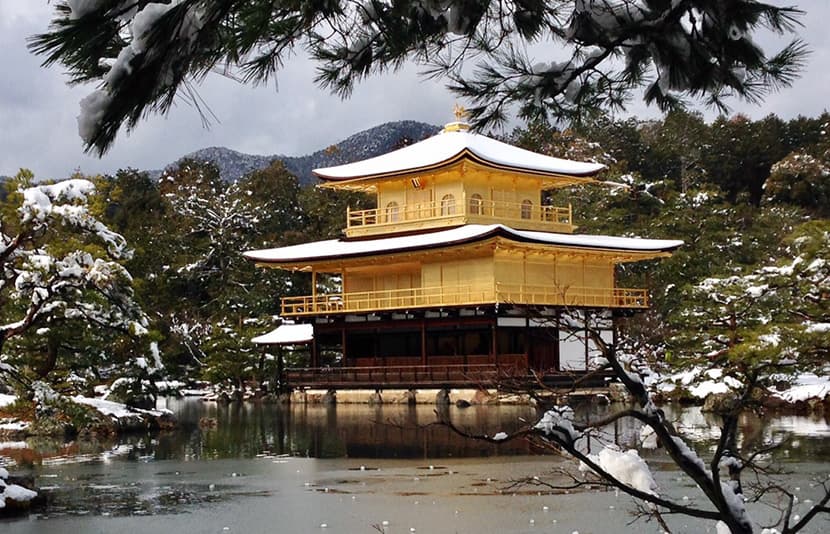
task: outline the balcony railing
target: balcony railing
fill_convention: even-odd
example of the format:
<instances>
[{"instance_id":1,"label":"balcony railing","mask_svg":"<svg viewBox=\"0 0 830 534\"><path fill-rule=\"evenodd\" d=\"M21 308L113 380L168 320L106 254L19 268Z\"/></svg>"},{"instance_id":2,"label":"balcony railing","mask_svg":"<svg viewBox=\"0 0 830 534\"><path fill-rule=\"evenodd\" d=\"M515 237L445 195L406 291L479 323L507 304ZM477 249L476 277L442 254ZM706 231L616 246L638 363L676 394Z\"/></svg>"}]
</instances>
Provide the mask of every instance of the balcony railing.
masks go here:
<instances>
[{"instance_id":1,"label":"balcony railing","mask_svg":"<svg viewBox=\"0 0 830 534\"><path fill-rule=\"evenodd\" d=\"M581 388L603 387L613 375L610 371L597 370L557 372L547 368L542 375L529 373L526 360L519 365L513 363L420 365L415 364L378 366L291 368L285 370L285 376L289 385L294 388L345 389L361 389L382 387L386 389L398 388L405 389L419 387L464 387L490 385L520 384L524 380L529 387L536 387L540 380L548 387L572 389L577 386ZM524 354L516 356L524 359ZM498 359L505 357L499 354Z\"/></svg>"},{"instance_id":2,"label":"balcony railing","mask_svg":"<svg viewBox=\"0 0 830 534\"><path fill-rule=\"evenodd\" d=\"M521 229L542 230L569 233L573 232L572 206L560 207L556 206L496 201L462 197L458 200L443 200L407 205L398 205L372 209L355 211L347 207L347 225L346 232L348 236L377 234L391 231L469 223L506 223Z\"/></svg>"},{"instance_id":3,"label":"balcony railing","mask_svg":"<svg viewBox=\"0 0 830 534\"><path fill-rule=\"evenodd\" d=\"M486 284L476 284L441 287L413 288L364 292L318 294L309 296L286 297L282 298L282 314L286 316L315 315L337 313L355 313L449 306L466 306L499 303L507 303L560 306L578 306L620 308L647 308L649 304L647 289L616 288L566 287L498 283L494 285Z\"/></svg>"}]
</instances>

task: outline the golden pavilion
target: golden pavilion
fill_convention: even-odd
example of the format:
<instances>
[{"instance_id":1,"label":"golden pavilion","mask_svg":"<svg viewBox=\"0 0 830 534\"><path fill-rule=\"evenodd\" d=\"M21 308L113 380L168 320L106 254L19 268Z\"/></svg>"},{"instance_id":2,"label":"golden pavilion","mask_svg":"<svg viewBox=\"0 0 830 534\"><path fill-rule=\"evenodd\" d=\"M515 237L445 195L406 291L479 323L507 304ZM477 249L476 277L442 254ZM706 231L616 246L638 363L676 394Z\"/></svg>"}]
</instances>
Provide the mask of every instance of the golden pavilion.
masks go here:
<instances>
[{"instance_id":1,"label":"golden pavilion","mask_svg":"<svg viewBox=\"0 0 830 534\"><path fill-rule=\"evenodd\" d=\"M579 334L590 319L606 341L612 341L614 316L649 307L648 289L617 287L615 273L616 265L668 256L682 241L576 234L571 206L544 205L545 191L594 181L604 165L555 158L524 150L476 133L459 117L433 137L371 159L313 171L327 188L368 193L375 196L377 208L347 212L343 238L244 253L259 266L311 273L311 294L282 298L282 317L312 328L302 336L311 346L309 367L288 372L292 385L330 387L415 387L429 384L450 387L480 384L508 373L551 375L588 371L596 351L589 336ZM281 339L291 340L291 331L300 325L283 325Z\"/></svg>"}]
</instances>

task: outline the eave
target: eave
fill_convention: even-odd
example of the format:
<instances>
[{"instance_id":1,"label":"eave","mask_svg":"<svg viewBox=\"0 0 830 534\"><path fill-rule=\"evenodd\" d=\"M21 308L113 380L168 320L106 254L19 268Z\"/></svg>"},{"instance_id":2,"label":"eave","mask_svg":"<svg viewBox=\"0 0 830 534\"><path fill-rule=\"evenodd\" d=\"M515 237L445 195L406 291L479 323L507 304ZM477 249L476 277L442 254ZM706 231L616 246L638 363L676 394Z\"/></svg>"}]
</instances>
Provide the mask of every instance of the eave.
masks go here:
<instances>
[{"instance_id":1,"label":"eave","mask_svg":"<svg viewBox=\"0 0 830 534\"><path fill-rule=\"evenodd\" d=\"M602 168L592 172L565 174L501 164L483 158L466 148L450 158L433 164L385 173L379 173L347 179L327 176L317 170L311 171L324 181L316 187L367 192L375 192L378 183L392 179L445 170L458 164L467 163L489 170L495 170L517 174L531 178L541 179L543 190L553 189L576 184L598 183L593 177L603 170Z\"/></svg>"}]
</instances>

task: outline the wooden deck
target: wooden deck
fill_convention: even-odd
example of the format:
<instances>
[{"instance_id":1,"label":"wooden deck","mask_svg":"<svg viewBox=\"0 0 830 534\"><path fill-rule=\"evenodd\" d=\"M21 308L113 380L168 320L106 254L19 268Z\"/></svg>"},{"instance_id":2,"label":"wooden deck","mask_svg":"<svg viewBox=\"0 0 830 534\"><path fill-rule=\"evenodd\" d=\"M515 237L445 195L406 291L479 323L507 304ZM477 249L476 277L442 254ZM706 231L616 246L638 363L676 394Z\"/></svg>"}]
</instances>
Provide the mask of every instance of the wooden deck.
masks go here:
<instances>
[{"instance_id":1,"label":"wooden deck","mask_svg":"<svg viewBox=\"0 0 830 534\"><path fill-rule=\"evenodd\" d=\"M572 206L557 206L515 202L497 201L480 198L467 198L463 194L459 199L426 201L421 203L399 205L395 203L387 207L363 210L353 210L347 208L345 233L349 237L361 237L396 232L418 230L425 228L447 227L465 224L508 224L519 229L565 233L574 233Z\"/></svg>"},{"instance_id":2,"label":"wooden deck","mask_svg":"<svg viewBox=\"0 0 830 534\"><path fill-rule=\"evenodd\" d=\"M512 367L489 364L472 364L468 365L431 365L298 368L286 369L285 374L288 385L293 388L308 389L407 389L430 388L497 387L508 384L512 388L524 383L529 387L538 386L537 380L530 372ZM609 373L597 373L576 372L572 373L544 373L541 380L545 386L554 388L591 387L600 387L605 385L610 377Z\"/></svg>"},{"instance_id":3,"label":"wooden deck","mask_svg":"<svg viewBox=\"0 0 830 534\"><path fill-rule=\"evenodd\" d=\"M424 309L457 306L475 306L502 303L574 307L583 306L605 308L643 309L649 307L648 290L639 288L613 288L573 287L563 288L555 286L499 283L488 285L478 285L474 284L342 293L332 293L302 296L282 297L281 314L286 317L374 312L382 311Z\"/></svg>"}]
</instances>

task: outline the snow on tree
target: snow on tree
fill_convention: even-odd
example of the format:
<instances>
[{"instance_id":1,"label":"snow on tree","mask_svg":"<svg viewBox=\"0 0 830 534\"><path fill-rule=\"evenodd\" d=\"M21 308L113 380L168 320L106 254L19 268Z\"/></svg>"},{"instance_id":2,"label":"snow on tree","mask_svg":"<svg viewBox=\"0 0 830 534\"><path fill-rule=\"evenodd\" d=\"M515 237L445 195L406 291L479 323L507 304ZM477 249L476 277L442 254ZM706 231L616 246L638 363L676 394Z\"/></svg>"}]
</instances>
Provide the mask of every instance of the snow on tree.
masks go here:
<instances>
[{"instance_id":1,"label":"snow on tree","mask_svg":"<svg viewBox=\"0 0 830 534\"><path fill-rule=\"evenodd\" d=\"M87 149L103 153L112 144L122 123L132 129L148 111L166 113L180 92L199 107L190 83L216 70L249 82L266 82L277 73L285 58L304 49L319 63L317 83L344 96L349 94L357 81L369 75L400 67L408 59L425 66L427 75L448 78L450 88L475 104L470 110L477 126L500 123L515 105L521 116L572 118L599 107L622 108L634 91L644 87L644 100L666 109L677 106L686 98L702 98L711 105L725 107L724 99L733 96L756 102L768 92L790 84L802 67L807 48L796 38L776 54L768 55L753 40L762 29L785 35L795 33L800 10L748 0L731 1L727 10L720 0L577 0L489 2L436 1L388 2L381 0L291 5L264 0L181 0L127 2L123 0L57 2L50 32L31 38L32 51L45 56L44 65L59 63L68 68L72 83L95 81L100 86L81 101L79 132Z\"/></svg>"},{"instance_id":2,"label":"snow on tree","mask_svg":"<svg viewBox=\"0 0 830 534\"><path fill-rule=\"evenodd\" d=\"M826 142L812 150L801 149L790 154L772 166L770 177L764 185L764 195L766 199L775 202L787 202L810 208L819 215L826 217L830 212L830 144ZM830 127L830 123L824 123L825 130Z\"/></svg>"},{"instance_id":3,"label":"snow on tree","mask_svg":"<svg viewBox=\"0 0 830 534\"><path fill-rule=\"evenodd\" d=\"M616 346L605 342L599 332L588 328L587 336L602 355L605 365L599 370L610 370L631 397L632 403L623 409L610 411L607 415L586 415L577 420L569 406L555 406L547 410L537 422L508 435L503 432L490 436L473 434L454 425L446 414L438 412L439 422L462 435L495 443L523 437L542 448L566 455L579 462L578 467L558 470L552 479L538 476L523 482L549 491L604 487L632 496L638 503L637 515L654 517L664 531L671 532L665 518L670 515L683 515L719 523L718 531L736 534L752 534L758 526L747 509L746 503L760 503L782 512L773 526L781 533L802 532L818 515L830 513L830 486L825 475L817 474L815 488L820 492L815 501L805 502L806 509L793 512L798 499L774 473L765 457L782 443L765 443L755 450L738 441L738 422L741 414L755 407L760 383L749 380L736 384L733 402L718 412L722 423L714 430L718 440L705 460L688 445L681 428L676 427L664 411L656 406L648 387L642 359L628 349L628 339L619 339ZM673 461L686 483L691 483L702 492L702 498L693 500L682 499L656 485L650 463ZM636 450L621 450L607 437L606 430L620 420L633 421L640 425L644 448L662 448L664 455L641 456ZM528 392L549 403L552 396L564 401L567 391ZM830 331L811 322L808 329ZM511 388L513 384L503 383L503 387Z\"/></svg>"},{"instance_id":4,"label":"snow on tree","mask_svg":"<svg viewBox=\"0 0 830 534\"><path fill-rule=\"evenodd\" d=\"M188 363L196 362L203 377L218 383L230 378L235 386L258 374L260 355L247 341L264 327L272 327L272 317L278 313L278 295L287 293L292 287L290 274L277 271L261 272L241 256L240 251L285 241L305 227L298 197L300 190L296 178L288 174L280 162L250 174L233 183L222 182L214 165L184 160L177 168L168 170L159 180L160 193L170 207L165 224L176 229L171 255L164 263L169 292L174 295L187 295L187 306L181 306L181 298L164 305L164 313L174 339Z\"/></svg>"},{"instance_id":5,"label":"snow on tree","mask_svg":"<svg viewBox=\"0 0 830 534\"><path fill-rule=\"evenodd\" d=\"M786 251L789 258L780 262L758 266L749 273L707 278L686 290L673 320L681 333L670 344L675 354L672 364L704 370L717 370L716 380L724 384L729 377L737 387L737 394L750 383L753 388L769 389L777 382L791 380L798 373L825 371L830 353L830 333L825 326L830 322L830 307L827 302L830 290L830 229L824 220L803 224L789 237Z\"/></svg>"},{"instance_id":6,"label":"snow on tree","mask_svg":"<svg viewBox=\"0 0 830 534\"><path fill-rule=\"evenodd\" d=\"M15 180L7 183L8 196L0 205L3 215L0 225L0 362L0 374L25 389L46 378L57 366L60 353L71 353L78 365L69 364L68 369L100 369L103 365L112 371L141 362L142 358L128 353L126 362L115 361L106 342L116 342L101 336L113 331L122 338L138 338L147 335L148 319L133 298L132 277L121 264L131 253L124 238L104 225L91 211L89 204L95 190L94 184L87 179L75 178L52 184L33 184L30 172L22 171ZM151 374L160 370L160 360L154 358L143 367ZM47 362L43 367L35 365L38 355L45 353Z\"/></svg>"}]
</instances>

